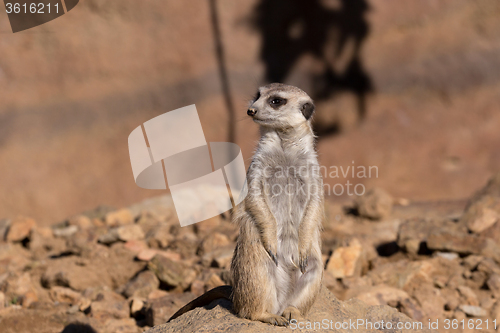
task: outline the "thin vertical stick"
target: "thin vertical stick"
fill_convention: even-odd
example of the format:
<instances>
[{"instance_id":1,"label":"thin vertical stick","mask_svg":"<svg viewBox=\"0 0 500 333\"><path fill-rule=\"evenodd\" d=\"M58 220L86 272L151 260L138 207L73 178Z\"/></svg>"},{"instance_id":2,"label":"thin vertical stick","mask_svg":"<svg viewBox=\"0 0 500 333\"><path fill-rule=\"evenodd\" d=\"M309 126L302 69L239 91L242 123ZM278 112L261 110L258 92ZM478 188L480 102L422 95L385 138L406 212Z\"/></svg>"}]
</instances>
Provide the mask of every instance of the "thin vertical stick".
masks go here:
<instances>
[{"instance_id":1,"label":"thin vertical stick","mask_svg":"<svg viewBox=\"0 0 500 333\"><path fill-rule=\"evenodd\" d=\"M235 142L235 116L234 107L230 91L225 62L225 58L220 29L219 24L219 19L217 11L217 5L216 0L209 0L210 6L212 29L214 37L216 54L219 70L224 98L228 113L228 142Z\"/></svg>"}]
</instances>

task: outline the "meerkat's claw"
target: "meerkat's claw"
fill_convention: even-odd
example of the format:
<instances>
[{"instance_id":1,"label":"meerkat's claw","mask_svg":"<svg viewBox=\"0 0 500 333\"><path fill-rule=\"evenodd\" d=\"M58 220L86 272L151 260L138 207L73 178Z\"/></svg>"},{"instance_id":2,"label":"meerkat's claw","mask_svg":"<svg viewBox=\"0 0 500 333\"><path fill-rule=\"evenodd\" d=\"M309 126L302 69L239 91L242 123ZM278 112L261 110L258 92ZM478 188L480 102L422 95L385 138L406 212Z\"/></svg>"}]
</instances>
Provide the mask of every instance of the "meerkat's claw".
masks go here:
<instances>
[{"instance_id":1,"label":"meerkat's claw","mask_svg":"<svg viewBox=\"0 0 500 333\"><path fill-rule=\"evenodd\" d=\"M301 273L303 274L305 273L308 261L308 257L303 257L305 258L301 258L299 262L299 265Z\"/></svg>"},{"instance_id":2,"label":"meerkat's claw","mask_svg":"<svg viewBox=\"0 0 500 333\"><path fill-rule=\"evenodd\" d=\"M277 267L278 265L278 260L276 256L273 252L269 250L268 253L270 257L276 265Z\"/></svg>"}]
</instances>

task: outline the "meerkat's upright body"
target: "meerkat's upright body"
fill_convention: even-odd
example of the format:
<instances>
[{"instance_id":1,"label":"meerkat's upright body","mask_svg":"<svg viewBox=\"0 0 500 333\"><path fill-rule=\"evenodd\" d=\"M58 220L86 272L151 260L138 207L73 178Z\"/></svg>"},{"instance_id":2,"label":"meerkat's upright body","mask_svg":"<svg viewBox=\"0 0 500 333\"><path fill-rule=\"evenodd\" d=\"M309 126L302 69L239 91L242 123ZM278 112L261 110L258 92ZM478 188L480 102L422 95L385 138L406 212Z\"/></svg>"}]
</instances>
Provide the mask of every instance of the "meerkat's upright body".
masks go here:
<instances>
[{"instance_id":1,"label":"meerkat's upright body","mask_svg":"<svg viewBox=\"0 0 500 333\"><path fill-rule=\"evenodd\" d=\"M314 145L314 137L309 120L314 110L314 104L308 95L296 87L280 84L273 84L260 88L247 113L260 125L261 138L247 174L248 196L234 211L233 220L239 224L240 232L231 265L232 281L232 296L234 311L241 317L285 326L291 319L300 319L311 307L320 289L323 271L320 244L320 233L323 216L323 186Z\"/></svg>"}]
</instances>

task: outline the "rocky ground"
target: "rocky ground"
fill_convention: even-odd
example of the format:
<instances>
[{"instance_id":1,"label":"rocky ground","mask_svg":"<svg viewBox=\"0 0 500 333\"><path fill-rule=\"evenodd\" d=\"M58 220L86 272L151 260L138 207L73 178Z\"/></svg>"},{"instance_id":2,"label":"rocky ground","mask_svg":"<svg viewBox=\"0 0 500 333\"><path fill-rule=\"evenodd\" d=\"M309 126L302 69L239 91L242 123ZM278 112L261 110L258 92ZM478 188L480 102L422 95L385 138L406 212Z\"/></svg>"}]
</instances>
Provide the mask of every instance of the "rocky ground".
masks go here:
<instances>
[{"instance_id":1,"label":"rocky ground","mask_svg":"<svg viewBox=\"0 0 500 333\"><path fill-rule=\"evenodd\" d=\"M225 214L188 227L180 228L170 196L162 196L119 210L103 207L83 213L51 227L39 227L36 221L27 217L0 220L0 332L140 332L164 323L181 306L211 288L228 283L228 268L238 231ZM343 205L327 202L323 236L323 254L325 264L324 285L335 297L324 290L310 316L317 318L322 313L338 319L352 318L357 315L372 318L390 317L394 320L423 322L425 330L429 321L439 320L438 331L471 332L470 323L474 323L478 331L495 332L492 320L500 319L500 173L467 202L413 203L403 199L395 199L381 189L374 189L358 199ZM188 321L191 329L222 330L236 324L248 331L262 331L261 324L238 319L230 313L230 302L220 301L207 309L197 309L179 318L171 324L157 327L151 332L185 331ZM454 320L458 327L445 328L446 319Z\"/></svg>"},{"instance_id":2,"label":"rocky ground","mask_svg":"<svg viewBox=\"0 0 500 333\"><path fill-rule=\"evenodd\" d=\"M122 208L159 194L154 191L138 188L132 176L127 141L130 132L145 121L164 113L187 105L196 104L207 142L226 142L229 136L228 113L222 91L211 23L210 1L201 1L195 6L186 1L82 0L69 14L33 29L12 35L6 13L0 10L0 201L0 217L13 218L20 214L35 217L39 226L48 226L78 212L104 204ZM296 85L313 94L312 78L317 77L326 61L340 74L344 73L355 48L356 23L365 18L370 31L361 44L361 61L374 86L374 91L366 100L366 117L360 121L355 91L335 86L332 98L315 100L317 126L339 128L337 135L321 135L318 146L320 164L330 167L378 166L377 177L359 178L347 174L341 178L325 177L325 183L332 185L341 182L361 183L368 187L382 187L394 196L421 201L467 198L500 169L500 0L355 0L317 0L312 2L336 11L344 4L353 3L353 20L345 19L347 37L343 51L334 56L341 35L336 19L328 24L336 29L327 32L329 42L319 49L329 50L325 57L314 58L310 52L304 52L283 82ZM260 135L258 128L246 114L248 103L264 80L266 67L261 60L263 37L250 23L256 9L265 0L217 0L217 5L231 93L235 108L234 142L240 146L247 168ZM308 26L298 19L294 27ZM356 15L357 7L363 11L363 18ZM312 20L311 27L319 26L317 20Z\"/></svg>"}]
</instances>

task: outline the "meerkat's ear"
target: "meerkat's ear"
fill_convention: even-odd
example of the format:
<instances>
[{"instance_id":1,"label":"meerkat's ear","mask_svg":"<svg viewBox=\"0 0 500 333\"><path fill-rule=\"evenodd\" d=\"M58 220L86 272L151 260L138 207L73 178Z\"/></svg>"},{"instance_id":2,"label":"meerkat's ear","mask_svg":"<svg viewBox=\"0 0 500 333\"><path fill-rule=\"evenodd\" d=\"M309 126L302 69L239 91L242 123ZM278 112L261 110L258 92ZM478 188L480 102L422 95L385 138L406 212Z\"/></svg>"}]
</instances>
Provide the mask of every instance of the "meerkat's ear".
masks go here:
<instances>
[{"instance_id":1,"label":"meerkat's ear","mask_svg":"<svg viewBox=\"0 0 500 333\"><path fill-rule=\"evenodd\" d=\"M306 119L307 120L309 120L311 117L315 109L315 105L310 102L307 102L302 105L301 110L302 113Z\"/></svg>"}]
</instances>

